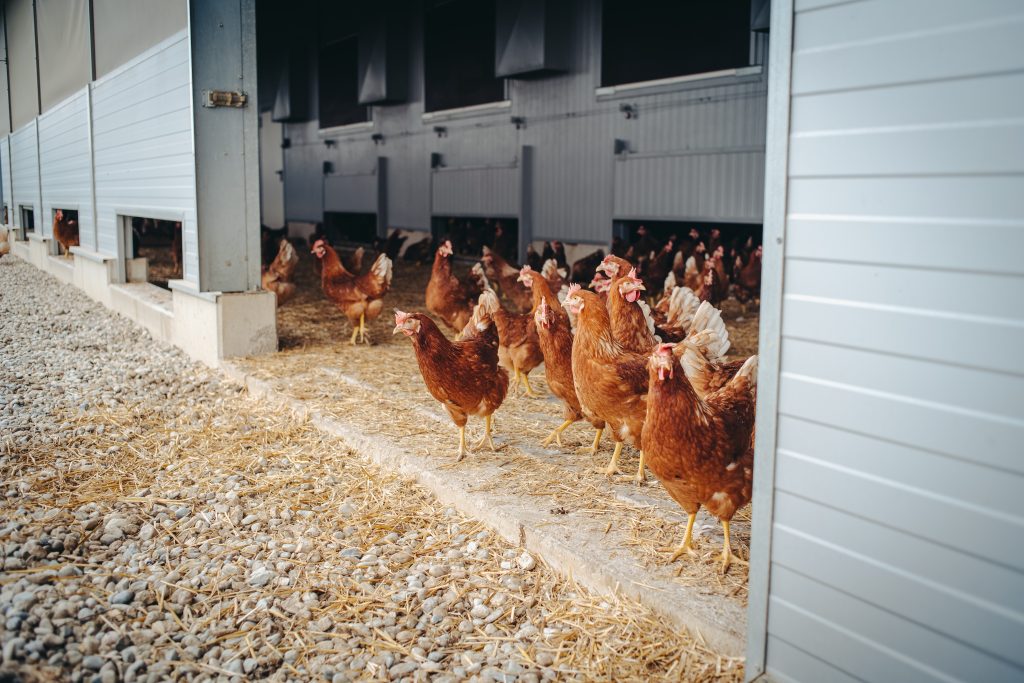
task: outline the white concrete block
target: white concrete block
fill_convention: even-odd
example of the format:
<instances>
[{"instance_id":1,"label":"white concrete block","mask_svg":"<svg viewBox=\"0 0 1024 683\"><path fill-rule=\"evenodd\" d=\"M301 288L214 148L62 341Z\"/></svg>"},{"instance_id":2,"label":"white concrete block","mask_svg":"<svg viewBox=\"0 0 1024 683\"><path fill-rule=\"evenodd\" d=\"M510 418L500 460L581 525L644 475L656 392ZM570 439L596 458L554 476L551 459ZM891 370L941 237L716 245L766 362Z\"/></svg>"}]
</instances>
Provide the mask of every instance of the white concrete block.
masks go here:
<instances>
[{"instance_id":1,"label":"white concrete block","mask_svg":"<svg viewBox=\"0 0 1024 683\"><path fill-rule=\"evenodd\" d=\"M192 357L213 367L217 367L220 359L239 356L256 355L277 352L276 316L276 300L271 292L262 291L246 293L201 293L191 290L187 282L172 281L174 327L173 342Z\"/></svg>"},{"instance_id":2,"label":"white concrete block","mask_svg":"<svg viewBox=\"0 0 1024 683\"><path fill-rule=\"evenodd\" d=\"M148 259L141 257L132 259L126 259L126 278L127 282L136 283L141 283L148 282Z\"/></svg>"}]
</instances>

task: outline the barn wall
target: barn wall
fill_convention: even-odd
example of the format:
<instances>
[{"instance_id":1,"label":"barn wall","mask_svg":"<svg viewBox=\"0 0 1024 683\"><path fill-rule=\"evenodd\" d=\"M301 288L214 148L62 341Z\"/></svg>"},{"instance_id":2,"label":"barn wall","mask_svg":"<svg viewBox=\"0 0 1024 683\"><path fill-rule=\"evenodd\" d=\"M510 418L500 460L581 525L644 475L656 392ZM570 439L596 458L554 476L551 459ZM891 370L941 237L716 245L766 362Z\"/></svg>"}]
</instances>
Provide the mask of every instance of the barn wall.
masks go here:
<instances>
[{"instance_id":1,"label":"barn wall","mask_svg":"<svg viewBox=\"0 0 1024 683\"><path fill-rule=\"evenodd\" d=\"M374 156L388 157L387 199L389 223L397 228L428 229L431 216L457 211L464 214L503 215L519 201L518 175L508 174L512 184L484 181L474 173L431 172L430 153L440 153L445 169L515 166L522 146L532 146L534 157L528 180L532 199L532 223L535 237L599 243L610 241L613 219L643 218L761 223L763 196L766 75L757 67L735 76L635 89L600 90L600 2L575 0L569 42L571 46L568 73L536 79L506 81L507 103L469 113L424 115L422 16L417 8L409 18L409 102L372 107L372 125L318 132L317 122L286 124L290 147L285 150L287 217L293 220L318 220L329 197L317 197L323 188L322 161L331 161L337 174L373 166ZM760 36L751 39L754 63L761 63L767 40ZM625 140L629 153L615 157L615 139ZM620 110L622 103L634 106L637 116L628 120ZM525 117L526 126L517 129L510 117ZM370 140L373 133L384 135L380 145ZM315 65L309 65L315 98ZM435 125L448 129L443 137L434 132Z\"/></svg>"},{"instance_id":2,"label":"barn wall","mask_svg":"<svg viewBox=\"0 0 1024 683\"><path fill-rule=\"evenodd\" d=\"M52 231L49 221L43 219L41 212L42 204L40 193L37 127L36 121L32 120L29 124L22 127L10 135L11 157L11 166L15 171L12 176L13 218L16 225L21 226L20 206L28 206L33 207L36 233L42 236L49 236Z\"/></svg>"},{"instance_id":3,"label":"barn wall","mask_svg":"<svg viewBox=\"0 0 1024 683\"><path fill-rule=\"evenodd\" d=\"M9 209L7 224L14 224L14 214L15 208L13 203L11 162L10 141L10 136L5 136L0 139L0 193L2 196L3 204ZM2 211L0 211L0 219L2 219Z\"/></svg>"},{"instance_id":4,"label":"barn wall","mask_svg":"<svg viewBox=\"0 0 1024 683\"><path fill-rule=\"evenodd\" d=\"M0 136L5 136L12 131L10 111L10 86L7 68L0 68ZM0 6L0 58L5 66L8 62L7 21L5 15L4 8Z\"/></svg>"},{"instance_id":5,"label":"barn wall","mask_svg":"<svg viewBox=\"0 0 1024 683\"><path fill-rule=\"evenodd\" d=\"M1021 548L1024 420L1023 301L1024 185L1024 11L1012 0L969 3L871 0L841 3L804 0L795 7L777 435L774 496L772 513L766 661L768 674L781 681L998 681L1024 679L1024 552Z\"/></svg>"},{"instance_id":6,"label":"barn wall","mask_svg":"<svg viewBox=\"0 0 1024 683\"><path fill-rule=\"evenodd\" d=\"M42 215L50 217L54 208L79 210L80 244L94 249L96 238L92 207L92 169L89 134L88 91L83 89L40 116L38 120L41 179L45 191Z\"/></svg>"},{"instance_id":7,"label":"barn wall","mask_svg":"<svg viewBox=\"0 0 1024 683\"><path fill-rule=\"evenodd\" d=\"M195 168L192 147L192 115L190 93L189 45L186 32L180 32L144 54L97 80L93 85L93 117L96 194L99 252L112 256L119 254L120 242L118 215L133 215L183 221L183 266L185 280L198 284L198 244L196 224Z\"/></svg>"},{"instance_id":8,"label":"barn wall","mask_svg":"<svg viewBox=\"0 0 1024 683\"><path fill-rule=\"evenodd\" d=\"M8 61L7 65L12 125L12 130L20 129L34 119L39 113L38 70L36 60L36 48L33 0L10 0L5 3L6 30Z\"/></svg>"}]
</instances>

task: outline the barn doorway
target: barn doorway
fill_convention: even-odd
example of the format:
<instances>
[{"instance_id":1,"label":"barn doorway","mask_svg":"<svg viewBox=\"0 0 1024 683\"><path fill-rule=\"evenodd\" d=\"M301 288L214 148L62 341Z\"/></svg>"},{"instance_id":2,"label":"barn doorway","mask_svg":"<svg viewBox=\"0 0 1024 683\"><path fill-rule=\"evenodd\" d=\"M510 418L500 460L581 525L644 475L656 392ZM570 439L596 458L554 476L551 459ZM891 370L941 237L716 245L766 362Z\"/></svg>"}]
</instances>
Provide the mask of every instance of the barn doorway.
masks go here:
<instances>
[{"instance_id":1,"label":"barn doorway","mask_svg":"<svg viewBox=\"0 0 1024 683\"><path fill-rule=\"evenodd\" d=\"M355 246L371 244L377 238L377 218L375 213L324 212L323 231L329 243L333 245Z\"/></svg>"},{"instance_id":2,"label":"barn doorway","mask_svg":"<svg viewBox=\"0 0 1024 683\"><path fill-rule=\"evenodd\" d=\"M25 235L35 233L34 213L34 209L30 206L21 205L19 208L21 220L21 227Z\"/></svg>"},{"instance_id":3,"label":"barn doorway","mask_svg":"<svg viewBox=\"0 0 1024 683\"><path fill-rule=\"evenodd\" d=\"M70 256L69 247L80 245L78 209L55 207L52 210L52 226L53 238L57 245L58 255Z\"/></svg>"},{"instance_id":4,"label":"barn doorway","mask_svg":"<svg viewBox=\"0 0 1024 683\"><path fill-rule=\"evenodd\" d=\"M182 221L138 216L123 216L122 220L124 239L125 269L124 280L128 282L147 282L165 289L169 289L169 281L183 278Z\"/></svg>"}]
</instances>

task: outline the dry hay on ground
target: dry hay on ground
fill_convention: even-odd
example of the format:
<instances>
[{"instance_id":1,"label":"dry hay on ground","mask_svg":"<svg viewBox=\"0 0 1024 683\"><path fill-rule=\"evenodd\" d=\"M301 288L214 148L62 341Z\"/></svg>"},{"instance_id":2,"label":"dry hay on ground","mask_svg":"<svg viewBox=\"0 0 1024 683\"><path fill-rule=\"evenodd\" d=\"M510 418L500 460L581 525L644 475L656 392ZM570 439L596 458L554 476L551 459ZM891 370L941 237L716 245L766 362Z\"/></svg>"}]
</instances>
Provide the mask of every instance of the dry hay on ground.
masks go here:
<instances>
[{"instance_id":1,"label":"dry hay on ground","mask_svg":"<svg viewBox=\"0 0 1024 683\"><path fill-rule=\"evenodd\" d=\"M217 644L250 653L259 663L254 675L268 675L279 668L299 676L301 666L316 669L342 651L356 646L366 659L389 652L399 659L414 657L411 646L365 624L381 619L413 619L421 598L391 592L413 570L452 555L445 550L483 531L482 524L449 510L417 485L374 467L309 424L262 404L230 398L196 404L173 415L143 405L64 416L71 438L52 445L24 447L0 444L0 461L0 478L26 493L9 513L23 534L43 533L56 523L78 532L85 547L96 548L103 526L89 526L85 520L119 515L131 525L154 528L152 540L141 543L141 553L154 546L168 555L155 567L163 578L152 587L159 620L176 623L186 633L218 632ZM427 594L451 601L455 624L473 596L489 596L501 613L489 633L477 626L439 649L447 656L442 671L476 653L489 658L508 642L518 643L513 656L532 670L541 658L562 677L581 676L591 680L742 680L742 661L720 656L632 600L593 595L540 563L534 571L499 566L514 547L490 536L487 545L507 550L485 556L461 555L442 576L431 574ZM301 548L289 564L287 585L251 586L230 569L288 542ZM95 579L76 583L106 605L113 582L135 572L106 559L101 566L68 552L64 559ZM181 672L229 673L192 657L175 639L161 637L156 644L177 650L177 657L146 649L148 663ZM241 528L232 513L204 511L210 500L223 501L228 491L257 524ZM132 639L136 629L151 627L152 618L133 608L108 615ZM363 567L345 552L351 547L389 557L387 565ZM390 554L394 538L421 538L419 554ZM5 583L33 571L65 567L59 563L6 573ZM251 629L216 626L226 615L230 625L248 619ZM518 635L528 623L541 627L525 640ZM175 520L178 506L188 506L195 513ZM269 608L254 607L257 598L269 600ZM171 594L188 591L185 603Z\"/></svg>"}]
</instances>

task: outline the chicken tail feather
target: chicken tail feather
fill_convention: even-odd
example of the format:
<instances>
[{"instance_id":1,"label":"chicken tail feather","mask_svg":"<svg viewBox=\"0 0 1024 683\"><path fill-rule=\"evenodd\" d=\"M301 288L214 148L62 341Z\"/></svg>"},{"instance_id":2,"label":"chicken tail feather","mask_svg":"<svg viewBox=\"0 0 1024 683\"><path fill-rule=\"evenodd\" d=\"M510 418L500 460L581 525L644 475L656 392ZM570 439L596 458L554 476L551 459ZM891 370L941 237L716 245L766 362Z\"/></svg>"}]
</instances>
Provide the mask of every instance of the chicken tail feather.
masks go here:
<instances>
[{"instance_id":1,"label":"chicken tail feather","mask_svg":"<svg viewBox=\"0 0 1024 683\"><path fill-rule=\"evenodd\" d=\"M706 353L711 360L719 360L723 358L731 346L727 329L721 317L721 312L708 302L704 301L698 307L693 317L693 321L688 331L688 339L693 338L701 333L706 331L714 333L714 337L700 337L699 344L706 344Z\"/></svg>"}]
</instances>

